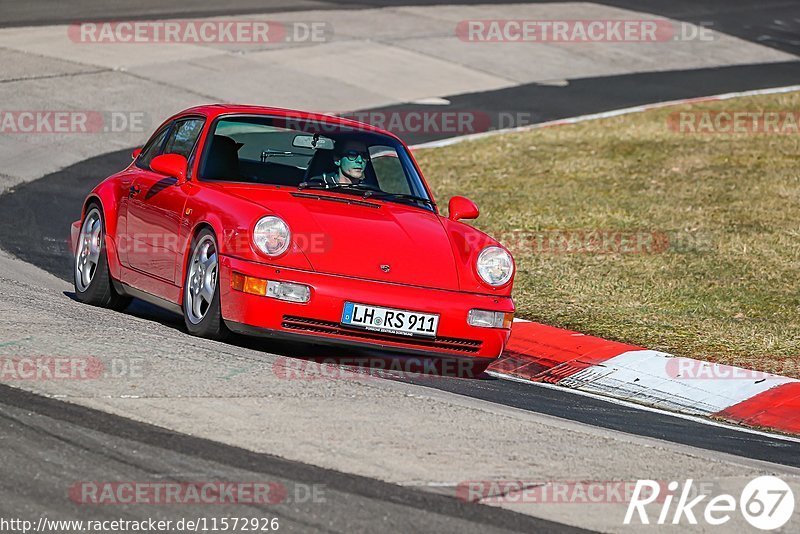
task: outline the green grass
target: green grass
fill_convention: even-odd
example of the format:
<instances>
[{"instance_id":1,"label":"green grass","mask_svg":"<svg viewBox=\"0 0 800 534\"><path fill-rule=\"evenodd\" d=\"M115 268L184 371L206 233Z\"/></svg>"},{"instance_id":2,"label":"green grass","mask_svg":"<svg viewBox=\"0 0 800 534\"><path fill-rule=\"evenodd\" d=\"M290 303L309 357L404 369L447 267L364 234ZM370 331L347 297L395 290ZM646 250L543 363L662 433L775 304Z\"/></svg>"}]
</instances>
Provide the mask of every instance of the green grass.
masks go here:
<instances>
[{"instance_id":1,"label":"green grass","mask_svg":"<svg viewBox=\"0 0 800 534\"><path fill-rule=\"evenodd\" d=\"M783 95L747 98L657 110L615 118L491 137L441 148L417 151L417 158L441 204L456 193L468 196L478 204L483 215L472 224L508 243L514 253L518 268L514 293L519 317L686 356L800 377L800 134L681 134L667 127L669 114L682 110L765 110L800 111L800 92ZM666 235L670 245L643 253L552 252L525 245L524 236L553 235L570 231L598 231Z\"/></svg>"}]
</instances>

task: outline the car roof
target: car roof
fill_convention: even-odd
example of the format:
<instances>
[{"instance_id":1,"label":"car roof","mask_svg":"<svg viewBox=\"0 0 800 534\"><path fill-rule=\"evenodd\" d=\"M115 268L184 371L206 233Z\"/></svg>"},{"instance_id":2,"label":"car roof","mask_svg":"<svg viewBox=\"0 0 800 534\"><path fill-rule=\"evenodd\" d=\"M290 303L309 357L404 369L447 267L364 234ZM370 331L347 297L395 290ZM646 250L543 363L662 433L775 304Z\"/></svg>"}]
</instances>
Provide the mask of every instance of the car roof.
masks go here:
<instances>
[{"instance_id":1,"label":"car roof","mask_svg":"<svg viewBox=\"0 0 800 534\"><path fill-rule=\"evenodd\" d=\"M253 115L264 115L296 118L324 122L387 135L402 142L397 136L390 132L363 122L328 114L310 112L285 108L236 104L208 104L188 108L174 115L170 120L185 115L198 114L206 116L211 120L224 115L238 115L242 114Z\"/></svg>"}]
</instances>

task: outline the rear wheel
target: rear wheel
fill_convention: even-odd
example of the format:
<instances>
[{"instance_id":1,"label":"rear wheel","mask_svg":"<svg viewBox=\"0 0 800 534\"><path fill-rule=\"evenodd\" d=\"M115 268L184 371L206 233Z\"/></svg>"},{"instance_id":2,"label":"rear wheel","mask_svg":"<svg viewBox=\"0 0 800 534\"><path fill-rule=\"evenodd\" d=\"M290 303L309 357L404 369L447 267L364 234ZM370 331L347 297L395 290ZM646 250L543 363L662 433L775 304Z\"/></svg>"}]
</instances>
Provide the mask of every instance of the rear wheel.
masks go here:
<instances>
[{"instance_id":1,"label":"rear wheel","mask_svg":"<svg viewBox=\"0 0 800 534\"><path fill-rule=\"evenodd\" d=\"M74 270L74 284L76 297L79 301L92 305L121 310L128 306L131 301L130 297L121 295L114 289L108 267L108 261L105 243L105 227L101 209L95 204L90 204L83 221L75 253Z\"/></svg>"},{"instance_id":2,"label":"rear wheel","mask_svg":"<svg viewBox=\"0 0 800 534\"><path fill-rule=\"evenodd\" d=\"M193 240L190 259L186 272L184 287L183 309L186 327L191 334L202 337L214 339L223 339L230 333L222 320L220 298L219 281L219 261L217 243L214 234L208 229L203 229Z\"/></svg>"}]
</instances>

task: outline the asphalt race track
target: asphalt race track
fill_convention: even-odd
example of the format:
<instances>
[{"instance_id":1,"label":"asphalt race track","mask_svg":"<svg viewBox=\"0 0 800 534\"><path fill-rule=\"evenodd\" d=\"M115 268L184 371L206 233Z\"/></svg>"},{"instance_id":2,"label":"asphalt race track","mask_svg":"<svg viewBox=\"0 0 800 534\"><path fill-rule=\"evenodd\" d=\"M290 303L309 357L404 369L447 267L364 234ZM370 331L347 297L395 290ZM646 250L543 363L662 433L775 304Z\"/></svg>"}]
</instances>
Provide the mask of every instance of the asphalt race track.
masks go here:
<instances>
[{"instance_id":1,"label":"asphalt race track","mask_svg":"<svg viewBox=\"0 0 800 534\"><path fill-rule=\"evenodd\" d=\"M577 533L583 530L487 506L479 506L448 497L293 462L168 431L98 411L86 409L0 385L0 416L9 435L4 439L5 463L18 465L53 464L59 466L34 479L19 471L6 478L0 494L6 507L19 511L47 509L58 514L82 511L85 519L111 519L119 516L119 510L101 506L81 508L71 501L54 510L51 503L63 503L63 489L78 480L94 481L108 479L110 473L121 474L131 480L145 480L157 473L164 478L189 481L204 477L220 480L256 480L265 476L286 489L285 501L267 506L249 505L223 505L216 511L221 516L258 518L279 516L282 531L299 532L361 531L370 529L375 517L380 517L398 531L417 532L432 529L438 532L528 532L539 531ZM202 506L184 508L170 507L161 513L160 519L203 516ZM306 498L306 487L324 488L325 506ZM153 517L140 507L128 506L122 511L129 519Z\"/></svg>"},{"instance_id":2,"label":"asphalt race track","mask_svg":"<svg viewBox=\"0 0 800 534\"><path fill-rule=\"evenodd\" d=\"M442 377L433 386L447 391L607 428L796 467L800 467L800 443L779 441L763 436L710 426L668 416L648 413L598 400L570 396L571 403L565 403L561 392L537 388L532 391L530 386L491 379L485 380L468 380ZM70 254L67 244L69 224L80 216L80 207L85 194L95 183L87 183L86 176L105 176L126 165L131 151L125 150L94 158L20 187L12 194L0 196L0 246L26 261L52 273L67 281L71 281ZM139 302L131 311L140 315L180 326L179 318ZM415 381L421 385L431 386L431 381L423 378ZM41 244L40 248L31 247L32 243ZM291 355L292 346L285 355Z\"/></svg>"},{"instance_id":3,"label":"asphalt race track","mask_svg":"<svg viewBox=\"0 0 800 534\"><path fill-rule=\"evenodd\" d=\"M155 0L143 0L134 4L123 0L80 0L63 4L56 1L18 2L11 0L1 0L0 10L3 14L0 27L29 26L70 23L80 20L108 20L211 16L313 9L354 9L388 6L414 6L443 4L460 5L501 3L505 4L524 3L552 3L518 0L503 2L489 2L478 0L465 0L446 2L435 0L402 1L378 0L343 2L327 0L278 0L267 3L259 0L233 0L224 4L211 0L194 0L177 3L166 3ZM796 53L800 47L797 36L800 23L796 18L796 2L780 0L716 0L701 2L682 0L667 2L656 0L605 0L598 3L641 11L688 22L710 24L720 31L748 40L757 40L769 46Z\"/></svg>"},{"instance_id":4,"label":"asphalt race track","mask_svg":"<svg viewBox=\"0 0 800 534\"><path fill-rule=\"evenodd\" d=\"M206 439L203 434L127 415L124 408L90 407L76 390L64 395L70 402L0 384L1 445L7 452L0 472L1 515L38 516L45 510L66 518L174 518L209 515L202 507L162 508L82 506L64 499L65 489L78 480L251 480L267 478L287 488L288 499L275 505L221 505L213 510L214 516L281 517L281 528L293 532L424 532L580 532L564 513L552 521L525 510L517 511L465 502L410 473L405 479L349 474L332 458L313 464L230 443L240 438ZM562 425L566 432L587 432L601 441L608 436L658 450L660 454L684 454L707 464L744 465L755 470L793 472L800 467L800 442L629 407L599 399L483 376L479 380L442 377L410 378L389 373L372 381L371 389L406 387L406 395L455 400L471 409L497 410L498 416ZM436 109L480 111L495 116L503 111L528 116L534 123L649 103L800 83L800 60L777 60L769 62L570 78L564 83L519 83L510 87L438 95L444 102ZM33 180L20 180L0 196L0 249L60 279L71 282L69 224L80 216L81 201L95 184L128 164L132 147L92 151L95 155ZM203 0L174 5L148 0L140 2L83 0L64 5L51 1L14 2L0 0L0 28L65 24L78 20L107 20L213 16L312 10L358 10L388 6L435 6L444 2L424 2L280 0L267 6L257 0L233 0L225 4ZM800 26L797 2L751 0L695 2L684 0L674 2L613 0L597 3L709 26L717 31L792 57L800 54ZM203 359L190 351L213 350L183 334L180 318L137 301L118 319L133 328L165 330L172 341L189 345L187 359ZM320 355L319 348L289 344L272 346L235 336L224 349L246 360L255 351L267 358L304 358ZM325 488L325 504L291 499L301 489L317 484ZM398 102L363 109L376 112L420 110L420 103ZM338 441L338 454L359 466L353 473L373 472L368 459L347 457ZM410 144L449 137L431 132L404 136ZM24 299L13 280L0 297L19 303ZM479 463L485 451L464 450L467 463ZM408 448L426 447L410 430ZM0 339L0 346L16 343L18 333ZM36 477L31 477L31 466L46 466ZM62 301L69 301L69 290L55 294ZM362 409L344 403L343 412ZM520 471L511 469L501 476L513 477ZM486 4L466 1L446 4Z\"/></svg>"}]
</instances>

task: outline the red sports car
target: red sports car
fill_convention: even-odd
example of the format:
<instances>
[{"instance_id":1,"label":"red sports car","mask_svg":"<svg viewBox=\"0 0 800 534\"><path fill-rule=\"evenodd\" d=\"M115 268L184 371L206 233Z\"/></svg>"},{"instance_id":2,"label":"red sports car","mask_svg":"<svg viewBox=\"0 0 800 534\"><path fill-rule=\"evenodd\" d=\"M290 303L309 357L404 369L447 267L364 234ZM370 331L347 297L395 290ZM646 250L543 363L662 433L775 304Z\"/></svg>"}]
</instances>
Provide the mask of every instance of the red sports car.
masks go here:
<instances>
[{"instance_id":1,"label":"red sports car","mask_svg":"<svg viewBox=\"0 0 800 534\"><path fill-rule=\"evenodd\" d=\"M161 124L143 148L134 150L131 165L101 182L85 199L81 219L72 225L75 294L84 303L122 309L133 296L181 313L190 334L219 339L231 332L403 351L423 355L478 358L487 363L500 355L509 336L514 310L511 292L515 267L510 253L490 237L458 220L478 217L477 206L462 196L449 199L449 217L442 216L409 148L391 133L348 119L275 108L210 104L185 110Z\"/></svg>"}]
</instances>

